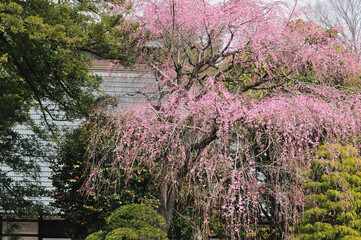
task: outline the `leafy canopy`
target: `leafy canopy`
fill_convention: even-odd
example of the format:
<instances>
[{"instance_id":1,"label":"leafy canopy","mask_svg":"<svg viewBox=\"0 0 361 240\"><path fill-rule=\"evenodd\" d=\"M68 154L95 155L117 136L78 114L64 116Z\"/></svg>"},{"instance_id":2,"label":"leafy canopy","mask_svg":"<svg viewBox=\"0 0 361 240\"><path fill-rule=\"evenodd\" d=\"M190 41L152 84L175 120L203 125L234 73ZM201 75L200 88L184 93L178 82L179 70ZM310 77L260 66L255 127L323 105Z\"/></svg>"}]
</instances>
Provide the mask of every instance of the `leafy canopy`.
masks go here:
<instances>
[{"instance_id":1,"label":"leafy canopy","mask_svg":"<svg viewBox=\"0 0 361 240\"><path fill-rule=\"evenodd\" d=\"M43 195L42 191L37 181L38 165L40 161L48 160L52 151L39 142L39 137L43 139L51 136L57 139L60 133L58 127L62 121L86 117L97 102L99 97L94 95L98 88L100 79L89 72L90 58L81 52L88 50L106 57L105 51L113 51L117 49L118 56L122 56L120 43L114 41L116 31L119 37L120 32L115 30L108 30L121 18L116 14L102 18L105 14L98 1L68 1L34 0L23 1L19 0L6 0L0 2L0 142L1 148L0 167L0 206L3 211L14 211L19 214L33 212L38 208L31 207L31 200ZM24 131L30 135L20 134L13 129L19 125L32 131ZM23 180L17 181L11 178L15 175L26 176ZM30 116L35 115L41 117L40 121L36 122ZM103 27L109 31L100 31Z\"/></svg>"}]
</instances>

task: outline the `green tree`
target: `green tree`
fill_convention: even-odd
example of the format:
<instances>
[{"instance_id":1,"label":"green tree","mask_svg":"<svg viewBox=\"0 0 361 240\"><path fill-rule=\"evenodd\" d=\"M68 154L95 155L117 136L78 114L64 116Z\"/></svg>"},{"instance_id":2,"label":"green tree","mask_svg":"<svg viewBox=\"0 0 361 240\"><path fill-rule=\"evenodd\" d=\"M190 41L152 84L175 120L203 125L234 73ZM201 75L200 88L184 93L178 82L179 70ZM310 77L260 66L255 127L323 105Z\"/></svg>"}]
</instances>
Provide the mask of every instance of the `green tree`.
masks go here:
<instances>
[{"instance_id":1,"label":"green tree","mask_svg":"<svg viewBox=\"0 0 361 240\"><path fill-rule=\"evenodd\" d=\"M87 50L104 57L109 57L105 50L125 63L130 63L129 57L122 57L124 46L115 40L123 33L120 29L109 30L112 24L118 23L121 17L117 15L107 15L96 1L86 0L82 1L20 0L5 0L0 2L0 155L0 208L4 211L14 211L18 214L27 214L40 211L40 205L34 208L34 199L43 194L45 189L39 188L37 173L39 169L38 163L49 159L50 152L44 144L40 144L39 139L58 139L60 131L58 121L72 120L86 117L100 97L93 96L98 87L101 79L91 74L89 67L91 59L82 52ZM15 131L14 127L19 125L31 129L33 133L28 136ZM40 123L32 120L30 116L33 111L37 111L42 118ZM18 181L13 178L14 175L23 175L24 179Z\"/></svg>"},{"instance_id":2,"label":"green tree","mask_svg":"<svg viewBox=\"0 0 361 240\"><path fill-rule=\"evenodd\" d=\"M308 171L309 181L302 185L307 194L307 202L305 206L304 216L300 221L298 229L300 235L299 239L307 240L318 239L322 240L345 239L361 239L361 175L359 169L360 160L357 155L357 150L351 147L334 144L320 146L318 153L319 157L311 162L311 167Z\"/></svg>"}]
</instances>

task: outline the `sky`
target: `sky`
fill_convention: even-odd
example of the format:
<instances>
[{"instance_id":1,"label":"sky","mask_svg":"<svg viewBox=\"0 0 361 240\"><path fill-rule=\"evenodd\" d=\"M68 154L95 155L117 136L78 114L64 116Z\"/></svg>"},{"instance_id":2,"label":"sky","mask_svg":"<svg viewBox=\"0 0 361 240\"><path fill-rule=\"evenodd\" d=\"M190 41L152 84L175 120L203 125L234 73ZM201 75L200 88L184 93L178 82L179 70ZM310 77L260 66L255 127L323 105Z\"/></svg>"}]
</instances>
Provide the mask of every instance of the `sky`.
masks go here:
<instances>
[{"instance_id":1,"label":"sky","mask_svg":"<svg viewBox=\"0 0 361 240\"><path fill-rule=\"evenodd\" d=\"M284 1L290 3L295 3L293 2L297 1L297 4L301 6L307 6L309 4L314 5L316 2L321 1L322 3L322 0L267 0L265 1L271 2Z\"/></svg>"},{"instance_id":2,"label":"sky","mask_svg":"<svg viewBox=\"0 0 361 240\"><path fill-rule=\"evenodd\" d=\"M327 1L325 0L263 0L266 2L285 2L289 3L289 5L293 6L292 4L298 3L296 5L302 9L303 8L306 10L304 11L309 13L310 9L311 11L310 6L311 8L315 6L317 2L321 2L320 3ZM307 18L305 17L299 16L302 18Z\"/></svg>"}]
</instances>

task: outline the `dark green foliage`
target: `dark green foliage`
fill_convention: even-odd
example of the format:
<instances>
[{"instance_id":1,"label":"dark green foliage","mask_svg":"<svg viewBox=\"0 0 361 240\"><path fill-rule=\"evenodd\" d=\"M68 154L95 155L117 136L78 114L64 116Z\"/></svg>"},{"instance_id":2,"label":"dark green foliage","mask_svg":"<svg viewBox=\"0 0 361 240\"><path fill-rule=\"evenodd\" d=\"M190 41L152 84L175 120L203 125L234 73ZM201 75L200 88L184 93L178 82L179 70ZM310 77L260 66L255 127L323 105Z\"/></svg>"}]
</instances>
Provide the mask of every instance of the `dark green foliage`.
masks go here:
<instances>
[{"instance_id":1,"label":"dark green foliage","mask_svg":"<svg viewBox=\"0 0 361 240\"><path fill-rule=\"evenodd\" d=\"M89 70L91 59L84 51L88 51L105 58L111 57L120 60L124 66L131 64L131 42L128 32L112 28L120 23L121 15L107 15L98 0L64 0L60 1L46 0L2 0L0 4L0 149L0 207L5 211L14 211L18 214L30 214L40 211L40 205L31 201L34 197L43 196L44 191L36 181L39 162L55 158L51 156L52 152L35 139L59 140L62 132L57 121L72 120L87 117L89 113L102 97L93 93L97 91L101 79L93 75ZM23 125L34 132L33 136L25 137L14 132L13 128L18 125ZM36 109L42 118L42 122L34 122L30 116L31 109ZM11 174L26 176L25 180L18 181L10 177ZM135 27L127 30L135 31Z\"/></svg>"},{"instance_id":2,"label":"dark green foliage","mask_svg":"<svg viewBox=\"0 0 361 240\"><path fill-rule=\"evenodd\" d=\"M39 187L39 183L37 179L39 171L39 167L36 160L45 158L44 154L45 148L40 145L37 139L30 136L23 136L13 131L9 130L0 135L0 166L4 168L0 168L0 206L5 213L15 211L18 215L31 214L41 214L45 210L43 204L39 201L33 201L31 200L45 195L45 190ZM7 170L12 168L12 174L21 175L27 177L22 181L16 181L8 175ZM25 195L29 198L24 198Z\"/></svg>"},{"instance_id":3,"label":"dark green foliage","mask_svg":"<svg viewBox=\"0 0 361 240\"><path fill-rule=\"evenodd\" d=\"M47 119L71 119L88 115L89 109L94 103L95 98L92 93L97 87L99 82L97 78L89 74L88 67L89 59L84 55L74 50L82 47L86 42L89 17L85 14L78 13L81 9L69 3L57 3L47 0L32 0L28 1L8 0L0 4L0 16L1 20L0 31L0 55L3 59L0 74L1 81L5 88L1 88L3 98L0 100L12 103L10 105L6 104L1 110L8 112L10 106L14 111L4 121L18 123L26 119L29 108L36 106L42 111ZM46 102L52 102L51 108ZM7 115L3 111L2 116Z\"/></svg>"},{"instance_id":4,"label":"dark green foliage","mask_svg":"<svg viewBox=\"0 0 361 240\"><path fill-rule=\"evenodd\" d=\"M99 83L99 79L91 75L87 68L89 60L82 54L75 53L72 49L77 49L86 35L86 28L89 17L82 13L77 13L80 9L76 6L68 3L59 3L49 0L30 0L26 1L14 0L5 0L0 2L0 148L0 208L6 212L14 212L19 215L28 214L41 214L42 205L31 200L45 195L44 190L38 181L39 162L48 160L52 157L48 148L44 144L40 144L39 137L44 139L50 135L48 129L56 136L57 128L50 121L57 120L72 119L86 116L89 110L97 101L92 92L96 90ZM35 135L25 136L17 133L13 128L18 125L23 125L32 130ZM30 109L37 109L42 117L42 123L35 123L30 117ZM17 179L12 176L24 176L24 179Z\"/></svg>"},{"instance_id":5,"label":"dark green foliage","mask_svg":"<svg viewBox=\"0 0 361 240\"><path fill-rule=\"evenodd\" d=\"M112 15L102 14L101 21L91 25L89 31L88 40L86 44L86 49L96 53L101 56L105 56L109 59L115 59L120 61L123 66L129 66L134 63L134 57L139 55L139 49L136 45L139 37L137 35L137 26L127 26L127 28L122 28L122 23L121 25L122 17L119 15ZM116 28L113 26L117 26Z\"/></svg>"},{"instance_id":6,"label":"dark green foliage","mask_svg":"<svg viewBox=\"0 0 361 240\"><path fill-rule=\"evenodd\" d=\"M300 235L299 239L312 240L355 239L361 239L361 173L359 170L360 159L358 158L356 149L348 146L343 146L335 144L329 144L319 148L318 155L319 157L311 162L311 169L308 170L309 181L302 185L307 194L307 201L305 207L304 216L300 221L298 228Z\"/></svg>"},{"instance_id":7,"label":"dark green foliage","mask_svg":"<svg viewBox=\"0 0 361 240\"><path fill-rule=\"evenodd\" d=\"M75 239L83 239L91 232L101 230L105 225L105 220L110 214L110 213L121 205L118 200L110 198L106 196L102 197L97 201L92 197L85 196L79 193L82 186L84 167L83 161L85 157L88 136L90 128L83 125L72 132L68 134L65 141L62 143L57 163L54 164L52 168L53 172L52 182L55 189L53 193L53 197L55 200L54 206L61 209L65 216L68 235Z\"/></svg>"}]
</instances>

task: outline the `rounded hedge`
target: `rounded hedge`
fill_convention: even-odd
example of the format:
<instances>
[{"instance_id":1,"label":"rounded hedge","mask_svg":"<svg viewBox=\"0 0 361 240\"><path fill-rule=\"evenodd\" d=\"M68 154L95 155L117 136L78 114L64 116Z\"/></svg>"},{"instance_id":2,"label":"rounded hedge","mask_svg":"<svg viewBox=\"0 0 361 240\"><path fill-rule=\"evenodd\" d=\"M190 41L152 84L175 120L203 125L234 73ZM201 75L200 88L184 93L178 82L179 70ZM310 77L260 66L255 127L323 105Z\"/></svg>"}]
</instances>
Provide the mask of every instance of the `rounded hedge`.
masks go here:
<instances>
[{"instance_id":1,"label":"rounded hedge","mask_svg":"<svg viewBox=\"0 0 361 240\"><path fill-rule=\"evenodd\" d=\"M160 229L152 227L143 227L145 228L141 228L138 232L139 238L139 240L163 240L165 239L167 235L165 232Z\"/></svg>"},{"instance_id":2,"label":"rounded hedge","mask_svg":"<svg viewBox=\"0 0 361 240\"><path fill-rule=\"evenodd\" d=\"M154 228L163 229L165 226L165 221L162 216L159 215L153 208L137 204L129 204L119 208L108 218L107 223L108 229L113 230L119 228L130 228L138 230L142 228L152 227Z\"/></svg>"},{"instance_id":3,"label":"rounded hedge","mask_svg":"<svg viewBox=\"0 0 361 240\"><path fill-rule=\"evenodd\" d=\"M114 212L107 220L107 225L109 232L107 234L103 232L97 232L90 235L85 240L153 240L164 240L168 234L161 230L165 227L165 220L152 208L146 206L135 204L129 204L121 207Z\"/></svg>"},{"instance_id":4,"label":"rounded hedge","mask_svg":"<svg viewBox=\"0 0 361 240\"><path fill-rule=\"evenodd\" d=\"M95 232L89 235L85 240L103 240L105 239L106 233L101 231L97 232Z\"/></svg>"},{"instance_id":5,"label":"rounded hedge","mask_svg":"<svg viewBox=\"0 0 361 240\"><path fill-rule=\"evenodd\" d=\"M139 237L136 231L130 228L118 228L112 231L107 234L105 240L125 240L139 240Z\"/></svg>"}]
</instances>

